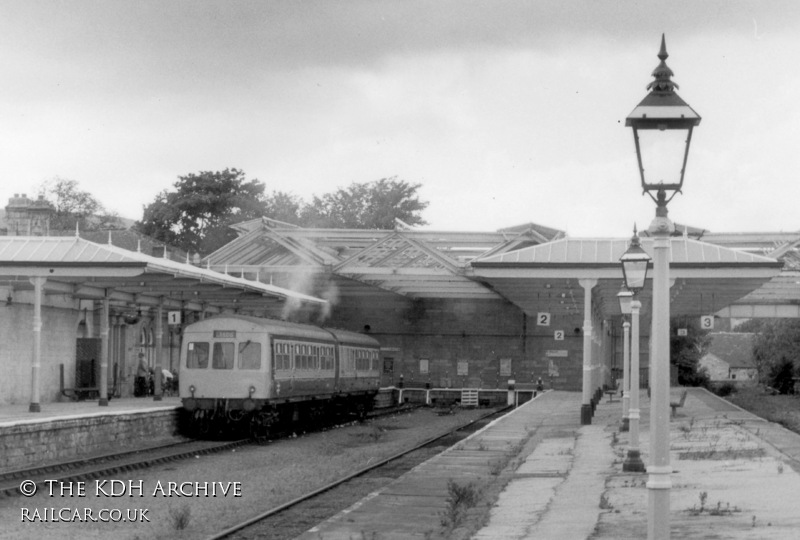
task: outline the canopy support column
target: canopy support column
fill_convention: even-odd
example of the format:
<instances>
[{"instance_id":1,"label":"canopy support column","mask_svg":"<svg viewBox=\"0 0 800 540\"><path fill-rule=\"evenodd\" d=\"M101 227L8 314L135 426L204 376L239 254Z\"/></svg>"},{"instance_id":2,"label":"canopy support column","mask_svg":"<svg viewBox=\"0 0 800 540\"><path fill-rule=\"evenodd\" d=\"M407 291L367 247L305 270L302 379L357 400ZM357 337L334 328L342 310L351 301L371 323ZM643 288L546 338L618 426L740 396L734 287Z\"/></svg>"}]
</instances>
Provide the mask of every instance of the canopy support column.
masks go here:
<instances>
[{"instance_id":1,"label":"canopy support column","mask_svg":"<svg viewBox=\"0 0 800 540\"><path fill-rule=\"evenodd\" d=\"M592 391L593 375L592 352L592 290L597 283L597 279L580 279L579 282L584 289L584 314L583 337L583 362L582 387L581 424L586 425L591 424L592 414Z\"/></svg>"},{"instance_id":2,"label":"canopy support column","mask_svg":"<svg viewBox=\"0 0 800 540\"><path fill-rule=\"evenodd\" d=\"M163 348L163 300L160 300L156 309L156 326L155 359L154 388L154 401L162 401L162 368L163 364L162 360Z\"/></svg>"},{"instance_id":3,"label":"canopy support column","mask_svg":"<svg viewBox=\"0 0 800 540\"><path fill-rule=\"evenodd\" d=\"M100 323L101 327L100 331L101 341L99 393L99 406L108 406L108 370L109 348L109 336L110 306L109 291L105 289L104 297L102 301L102 311Z\"/></svg>"},{"instance_id":4,"label":"canopy support column","mask_svg":"<svg viewBox=\"0 0 800 540\"><path fill-rule=\"evenodd\" d=\"M43 288L46 281L45 277L34 277L29 279L34 286L33 342L33 352L31 382L31 401L29 407L29 412L41 412L40 399L40 378L41 360L42 304Z\"/></svg>"}]
</instances>

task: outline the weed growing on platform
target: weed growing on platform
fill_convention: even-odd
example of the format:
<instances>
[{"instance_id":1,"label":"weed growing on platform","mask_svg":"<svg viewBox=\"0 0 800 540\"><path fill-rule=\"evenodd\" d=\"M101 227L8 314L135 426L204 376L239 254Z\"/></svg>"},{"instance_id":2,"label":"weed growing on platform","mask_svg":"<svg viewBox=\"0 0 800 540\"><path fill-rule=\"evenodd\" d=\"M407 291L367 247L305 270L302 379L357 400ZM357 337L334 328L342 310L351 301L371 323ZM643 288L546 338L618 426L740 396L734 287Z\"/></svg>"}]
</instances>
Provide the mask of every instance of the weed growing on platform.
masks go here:
<instances>
[{"instance_id":1,"label":"weed growing on platform","mask_svg":"<svg viewBox=\"0 0 800 540\"><path fill-rule=\"evenodd\" d=\"M784 471L784 466L783 462L778 462L777 466L777 470L778 474L782 474Z\"/></svg>"},{"instance_id":2,"label":"weed growing on platform","mask_svg":"<svg viewBox=\"0 0 800 540\"><path fill-rule=\"evenodd\" d=\"M177 508L175 507L169 507L169 513L171 517L173 527L177 530L183 530L189 525L191 514L191 510L188 504Z\"/></svg>"},{"instance_id":3,"label":"weed growing on platform","mask_svg":"<svg viewBox=\"0 0 800 540\"><path fill-rule=\"evenodd\" d=\"M740 449L733 449L729 448L717 450L715 445L706 450L686 451L678 453L679 460L713 460L717 461L724 460L749 459L761 458L766 454L764 448Z\"/></svg>"},{"instance_id":4,"label":"weed growing on platform","mask_svg":"<svg viewBox=\"0 0 800 540\"><path fill-rule=\"evenodd\" d=\"M708 493L704 491L699 494L699 498L700 504L699 508L694 504L692 508L685 510L689 513L694 516L702 515L704 512L711 516L728 516L742 511L736 506L731 507L730 503L725 503L724 507L722 501L718 501L716 507L706 508L706 502L708 497ZM755 524L755 515L752 523Z\"/></svg>"},{"instance_id":5,"label":"weed growing on platform","mask_svg":"<svg viewBox=\"0 0 800 540\"><path fill-rule=\"evenodd\" d=\"M611 509L615 508L610 504L608 496L606 493L602 493L604 494L601 494L599 507L604 510Z\"/></svg>"},{"instance_id":6,"label":"weed growing on platform","mask_svg":"<svg viewBox=\"0 0 800 540\"><path fill-rule=\"evenodd\" d=\"M441 525L446 528L451 529L458 527L461 523L466 515L468 510L476 506L479 502L481 496L479 488L472 483L461 485L450 478L447 485L448 496L446 500L447 506L441 517Z\"/></svg>"}]
</instances>

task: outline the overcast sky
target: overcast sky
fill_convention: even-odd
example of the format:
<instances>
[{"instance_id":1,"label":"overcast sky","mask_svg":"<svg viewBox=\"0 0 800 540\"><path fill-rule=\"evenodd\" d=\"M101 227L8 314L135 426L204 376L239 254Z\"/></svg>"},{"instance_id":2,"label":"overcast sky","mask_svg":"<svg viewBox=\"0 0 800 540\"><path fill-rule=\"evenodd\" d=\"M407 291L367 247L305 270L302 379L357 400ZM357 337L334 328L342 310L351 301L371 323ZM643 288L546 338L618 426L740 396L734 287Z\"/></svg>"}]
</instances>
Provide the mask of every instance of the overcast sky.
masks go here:
<instances>
[{"instance_id":1,"label":"overcast sky","mask_svg":"<svg viewBox=\"0 0 800 540\"><path fill-rule=\"evenodd\" d=\"M704 118L693 137L684 190L669 206L672 220L715 231L800 231L800 1L672 1L668 2L580 1L346 1L54 1L0 0L0 203L15 193L33 193L34 187L53 177L72 179L121 216L140 219L144 205L186 173L237 167L273 190L290 192L307 199L350 184L394 176L421 185L421 196L431 204L424 214L429 229L487 231L529 222L566 230L570 236L628 236L634 223L646 228L654 213L653 201L641 194L632 135L623 120L646 94L663 31L680 95Z\"/></svg>"}]
</instances>

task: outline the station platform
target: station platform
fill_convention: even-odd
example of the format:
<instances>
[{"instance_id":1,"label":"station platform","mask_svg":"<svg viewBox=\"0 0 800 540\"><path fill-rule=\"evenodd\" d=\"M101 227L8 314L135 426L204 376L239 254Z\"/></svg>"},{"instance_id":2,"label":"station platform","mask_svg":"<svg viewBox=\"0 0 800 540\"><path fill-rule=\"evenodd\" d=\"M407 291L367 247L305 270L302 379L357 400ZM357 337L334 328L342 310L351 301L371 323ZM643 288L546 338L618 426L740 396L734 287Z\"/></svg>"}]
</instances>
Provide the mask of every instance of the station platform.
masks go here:
<instances>
[{"instance_id":1,"label":"station platform","mask_svg":"<svg viewBox=\"0 0 800 540\"><path fill-rule=\"evenodd\" d=\"M19 424L45 422L57 419L65 419L106 415L112 415L161 410L172 410L181 406L180 399L176 396L163 397L161 401L156 401L151 397L110 399L107 406L99 406L98 400L52 402L41 404L41 412L29 412L29 404L20 404L0 405L0 428Z\"/></svg>"},{"instance_id":2,"label":"station platform","mask_svg":"<svg viewBox=\"0 0 800 540\"><path fill-rule=\"evenodd\" d=\"M0 405L0 473L44 466L65 461L90 458L110 454L123 449L143 448L183 439L178 435L181 403L179 397L165 397L157 402L151 397L111 399L107 406L99 406L98 400L53 402L41 404L41 412L29 412L29 404Z\"/></svg>"},{"instance_id":3,"label":"station platform","mask_svg":"<svg viewBox=\"0 0 800 540\"><path fill-rule=\"evenodd\" d=\"M620 433L622 402L604 400L597 406L592 425L580 426L580 393L548 391L330 519L299 536L304 540L366 538L397 539L451 537L483 540L543 538L552 539L638 539L647 537L648 494L646 473L624 473L621 467L627 453L629 432ZM703 389L689 388L684 404L670 424L671 478L669 522L672 538L797 538L800 522L795 496L800 490L800 436L743 410ZM645 391L640 393L641 425L640 447L645 464L649 455L649 401ZM471 492L476 495L477 504L470 508L460 507L453 501Z\"/></svg>"}]
</instances>

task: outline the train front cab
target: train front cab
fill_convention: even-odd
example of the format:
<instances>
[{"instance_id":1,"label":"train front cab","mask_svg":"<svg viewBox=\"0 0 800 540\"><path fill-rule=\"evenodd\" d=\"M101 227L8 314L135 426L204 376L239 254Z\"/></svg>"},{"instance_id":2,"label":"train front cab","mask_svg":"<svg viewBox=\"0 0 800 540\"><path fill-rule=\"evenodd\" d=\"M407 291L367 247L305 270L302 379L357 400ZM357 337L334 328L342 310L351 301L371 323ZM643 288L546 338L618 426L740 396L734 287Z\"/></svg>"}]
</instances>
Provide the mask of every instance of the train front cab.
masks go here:
<instances>
[{"instance_id":1,"label":"train front cab","mask_svg":"<svg viewBox=\"0 0 800 540\"><path fill-rule=\"evenodd\" d=\"M223 325L211 319L188 326L184 334L181 357L180 396L187 411L212 410L223 406L225 410L252 410L269 397L271 391L269 373L269 344L266 333L256 325L243 320L226 319Z\"/></svg>"}]
</instances>

